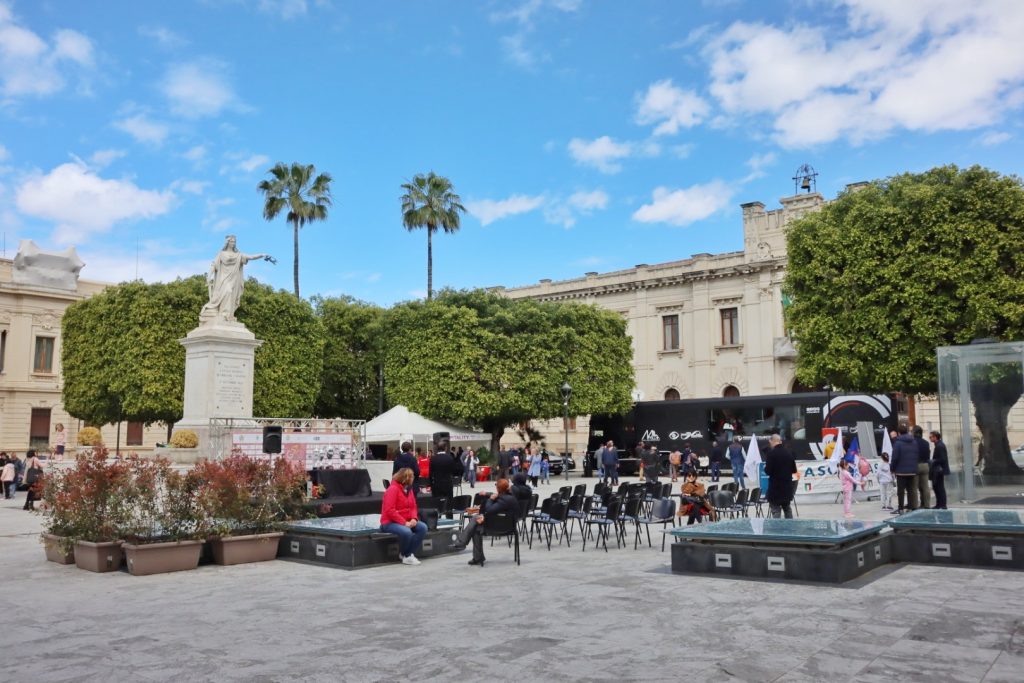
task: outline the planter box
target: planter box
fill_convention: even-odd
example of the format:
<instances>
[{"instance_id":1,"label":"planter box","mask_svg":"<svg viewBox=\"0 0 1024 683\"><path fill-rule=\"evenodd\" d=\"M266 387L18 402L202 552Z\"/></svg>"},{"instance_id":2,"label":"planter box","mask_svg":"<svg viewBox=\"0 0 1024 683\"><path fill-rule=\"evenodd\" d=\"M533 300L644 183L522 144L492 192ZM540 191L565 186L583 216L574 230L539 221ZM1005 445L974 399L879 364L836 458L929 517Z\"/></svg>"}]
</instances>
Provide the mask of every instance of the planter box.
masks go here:
<instances>
[{"instance_id":1,"label":"planter box","mask_svg":"<svg viewBox=\"0 0 1024 683\"><path fill-rule=\"evenodd\" d=\"M46 556L46 560L57 564L68 565L75 563L74 547L72 547L65 552L61 547L61 542L64 538L52 534L44 533L42 535Z\"/></svg>"},{"instance_id":2,"label":"planter box","mask_svg":"<svg viewBox=\"0 0 1024 683\"><path fill-rule=\"evenodd\" d=\"M104 572L119 571L123 560L122 541L94 543L85 541L77 541L74 550L75 563L78 568L96 572Z\"/></svg>"},{"instance_id":3,"label":"planter box","mask_svg":"<svg viewBox=\"0 0 1024 683\"><path fill-rule=\"evenodd\" d=\"M271 560L275 559L278 549L278 542L283 533L279 532L242 536L210 538L209 541L215 563L221 565L230 565Z\"/></svg>"},{"instance_id":4,"label":"planter box","mask_svg":"<svg viewBox=\"0 0 1024 683\"><path fill-rule=\"evenodd\" d=\"M180 541L135 545L127 543L123 545L129 573L140 576L186 570L195 569L198 565L202 545L202 541Z\"/></svg>"}]
</instances>

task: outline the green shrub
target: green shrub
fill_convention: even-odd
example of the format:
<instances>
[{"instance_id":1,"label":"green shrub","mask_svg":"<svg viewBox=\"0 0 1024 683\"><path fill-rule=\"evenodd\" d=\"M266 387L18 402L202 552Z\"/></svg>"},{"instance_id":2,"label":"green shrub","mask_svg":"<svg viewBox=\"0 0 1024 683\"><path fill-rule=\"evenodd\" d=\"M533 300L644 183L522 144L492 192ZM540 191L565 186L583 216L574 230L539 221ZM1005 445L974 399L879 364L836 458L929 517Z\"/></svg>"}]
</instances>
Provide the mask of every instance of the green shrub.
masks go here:
<instances>
[{"instance_id":1,"label":"green shrub","mask_svg":"<svg viewBox=\"0 0 1024 683\"><path fill-rule=\"evenodd\" d=\"M82 446L87 446L92 447L102 444L102 436L100 430L95 427L84 427L77 433L77 443Z\"/></svg>"},{"instance_id":2,"label":"green shrub","mask_svg":"<svg viewBox=\"0 0 1024 683\"><path fill-rule=\"evenodd\" d=\"M198 436L193 430L187 429L182 429L174 432L170 441L170 445L175 448L196 448L198 445Z\"/></svg>"}]
</instances>

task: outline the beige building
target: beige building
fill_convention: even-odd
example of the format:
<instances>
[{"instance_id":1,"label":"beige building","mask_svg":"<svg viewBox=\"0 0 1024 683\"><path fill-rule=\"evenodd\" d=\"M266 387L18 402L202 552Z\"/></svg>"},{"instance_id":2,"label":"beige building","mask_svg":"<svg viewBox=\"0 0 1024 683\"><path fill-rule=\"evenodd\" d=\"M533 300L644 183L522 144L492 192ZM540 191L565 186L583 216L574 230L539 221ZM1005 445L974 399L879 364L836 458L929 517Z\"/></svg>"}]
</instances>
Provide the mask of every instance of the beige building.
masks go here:
<instances>
[{"instance_id":1,"label":"beige building","mask_svg":"<svg viewBox=\"0 0 1024 683\"><path fill-rule=\"evenodd\" d=\"M66 308L71 304L99 293L109 284L78 278L83 265L73 247L61 253L42 252L30 241L22 241L15 259L0 259L0 451L23 452L31 448L47 453L55 443L55 428L58 423L65 425L67 445L70 451L76 442L77 432L84 425L64 410L61 394L61 319ZM121 447L133 450L151 450L156 442L166 437L166 431L159 424L147 429L140 423L122 423L120 433ZM102 427L104 442L113 449L117 438L117 424Z\"/></svg>"},{"instance_id":2,"label":"beige building","mask_svg":"<svg viewBox=\"0 0 1024 683\"><path fill-rule=\"evenodd\" d=\"M626 319L633 345L636 400L652 400L789 393L795 389L795 350L784 326L781 288L786 262L785 226L793 219L820 208L826 201L816 192L781 198L781 209L766 210L761 201L742 204L744 250L714 255L700 253L685 259L606 273L587 273L584 277L565 281L544 280L532 286L495 290L514 298L588 303L618 312ZM586 449L589 423L579 418L570 432L570 449L578 455ZM564 449L561 419L536 425L554 449ZM512 445L519 440L510 432L505 441Z\"/></svg>"}]
</instances>

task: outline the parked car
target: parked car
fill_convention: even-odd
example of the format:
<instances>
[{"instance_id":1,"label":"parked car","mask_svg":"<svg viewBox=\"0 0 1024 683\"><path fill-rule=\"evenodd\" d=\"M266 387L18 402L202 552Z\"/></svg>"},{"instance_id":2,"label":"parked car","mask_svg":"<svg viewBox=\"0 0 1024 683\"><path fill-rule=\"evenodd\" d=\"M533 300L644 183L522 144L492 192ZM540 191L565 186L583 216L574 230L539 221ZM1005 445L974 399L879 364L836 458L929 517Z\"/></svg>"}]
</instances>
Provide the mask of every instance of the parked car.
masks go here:
<instances>
[{"instance_id":1,"label":"parked car","mask_svg":"<svg viewBox=\"0 0 1024 683\"><path fill-rule=\"evenodd\" d=\"M564 473L563 466L563 458L559 455L553 455L549 457L550 469L550 473L552 476L559 475ZM572 455L568 455L568 469L573 472L576 468L576 464Z\"/></svg>"}]
</instances>

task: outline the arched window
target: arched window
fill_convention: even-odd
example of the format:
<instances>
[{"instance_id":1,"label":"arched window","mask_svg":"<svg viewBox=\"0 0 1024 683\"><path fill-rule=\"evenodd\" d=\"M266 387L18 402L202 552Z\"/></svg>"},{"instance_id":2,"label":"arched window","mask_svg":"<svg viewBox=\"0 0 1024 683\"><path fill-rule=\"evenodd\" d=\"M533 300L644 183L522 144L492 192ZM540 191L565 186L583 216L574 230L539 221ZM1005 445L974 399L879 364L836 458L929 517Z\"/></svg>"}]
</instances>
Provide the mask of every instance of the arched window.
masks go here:
<instances>
[{"instance_id":1,"label":"arched window","mask_svg":"<svg viewBox=\"0 0 1024 683\"><path fill-rule=\"evenodd\" d=\"M723 397L739 397L740 393L739 389L733 385L729 385L724 388L723 393Z\"/></svg>"},{"instance_id":2,"label":"arched window","mask_svg":"<svg viewBox=\"0 0 1024 683\"><path fill-rule=\"evenodd\" d=\"M808 386L804 384L798 380L794 380L792 388L791 393L804 393L820 391L822 389Z\"/></svg>"},{"instance_id":3,"label":"arched window","mask_svg":"<svg viewBox=\"0 0 1024 683\"><path fill-rule=\"evenodd\" d=\"M680 396L679 392L674 388L670 388L664 392L664 400L679 400Z\"/></svg>"}]
</instances>

